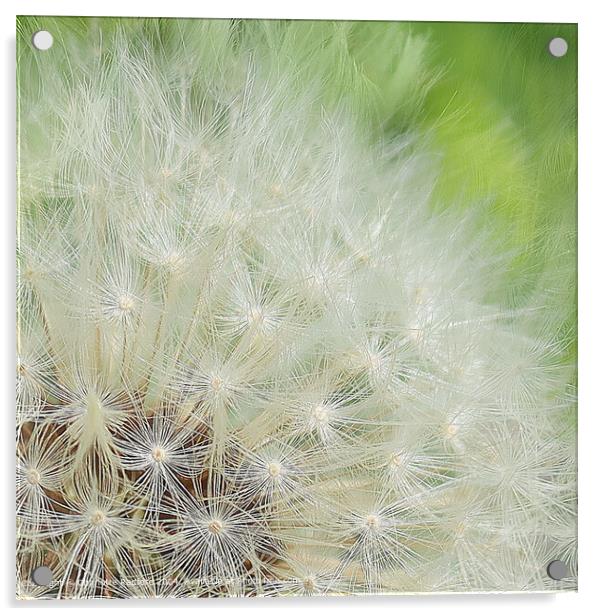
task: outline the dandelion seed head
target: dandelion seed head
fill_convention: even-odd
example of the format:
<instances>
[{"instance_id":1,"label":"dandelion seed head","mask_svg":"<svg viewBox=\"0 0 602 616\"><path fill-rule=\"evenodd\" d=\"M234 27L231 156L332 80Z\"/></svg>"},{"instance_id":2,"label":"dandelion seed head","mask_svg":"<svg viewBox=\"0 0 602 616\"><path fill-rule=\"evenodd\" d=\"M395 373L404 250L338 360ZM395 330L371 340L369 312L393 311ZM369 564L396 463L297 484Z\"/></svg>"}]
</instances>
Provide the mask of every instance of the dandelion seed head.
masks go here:
<instances>
[{"instance_id":1,"label":"dandelion seed head","mask_svg":"<svg viewBox=\"0 0 602 616\"><path fill-rule=\"evenodd\" d=\"M313 593L315 591L316 587L316 581L314 577L305 577L302 582L304 590L309 593Z\"/></svg>"},{"instance_id":2,"label":"dandelion seed head","mask_svg":"<svg viewBox=\"0 0 602 616\"><path fill-rule=\"evenodd\" d=\"M218 393L222 391L226 388L226 384L222 377L217 374L213 374L210 379L210 385L212 390L216 393Z\"/></svg>"},{"instance_id":3,"label":"dandelion seed head","mask_svg":"<svg viewBox=\"0 0 602 616\"><path fill-rule=\"evenodd\" d=\"M224 528L224 523L220 520L216 519L208 522L207 527L210 533L214 535L219 535L223 532Z\"/></svg>"},{"instance_id":4,"label":"dandelion seed head","mask_svg":"<svg viewBox=\"0 0 602 616\"><path fill-rule=\"evenodd\" d=\"M267 470L269 475L272 479L276 479L281 476L283 470L282 466L279 462L275 461L271 461L267 466Z\"/></svg>"},{"instance_id":5,"label":"dandelion seed head","mask_svg":"<svg viewBox=\"0 0 602 616\"><path fill-rule=\"evenodd\" d=\"M37 555L53 560L59 597L388 593L404 591L538 589L551 550L572 556L575 518L574 379L563 318L573 304L562 306L557 258L530 269L541 293L522 280L484 224L478 207L433 207L441 166L418 125L398 137L381 133L381 122L364 122L363 104L377 108L365 86L362 35L349 50L347 36L331 24L214 22L201 20L160 23L133 20L104 29L102 20L90 27L91 43L57 23L64 49L45 57L55 69L69 57L69 70L44 70L20 46L20 136L17 506L20 595L33 594L26 583ZM426 41L412 34L392 51L422 98L433 76L424 74Z\"/></svg>"},{"instance_id":6,"label":"dandelion seed head","mask_svg":"<svg viewBox=\"0 0 602 616\"><path fill-rule=\"evenodd\" d=\"M157 463L161 463L165 461L167 457L167 452L164 448L159 446L155 446L152 451L151 455L153 460Z\"/></svg>"},{"instance_id":7,"label":"dandelion seed head","mask_svg":"<svg viewBox=\"0 0 602 616\"><path fill-rule=\"evenodd\" d=\"M97 510L92 512L89 519L92 526L99 527L103 525L106 522L107 518L106 514L102 510Z\"/></svg>"},{"instance_id":8,"label":"dandelion seed head","mask_svg":"<svg viewBox=\"0 0 602 616\"><path fill-rule=\"evenodd\" d=\"M186 256L181 251L176 248L167 248L159 258L159 263L165 267L170 271L175 272L179 272L185 267L186 261Z\"/></svg>"},{"instance_id":9,"label":"dandelion seed head","mask_svg":"<svg viewBox=\"0 0 602 616\"><path fill-rule=\"evenodd\" d=\"M32 485L39 485L41 481L41 474L38 469L33 468L29 468L26 472L26 477L28 482Z\"/></svg>"},{"instance_id":10,"label":"dandelion seed head","mask_svg":"<svg viewBox=\"0 0 602 616\"><path fill-rule=\"evenodd\" d=\"M402 452L398 452L390 455L389 461L389 465L395 470L396 470L402 467L406 464L407 460L406 456Z\"/></svg>"},{"instance_id":11,"label":"dandelion seed head","mask_svg":"<svg viewBox=\"0 0 602 616\"><path fill-rule=\"evenodd\" d=\"M247 323L251 326L257 326L261 327L263 324L265 316L264 312L262 308L258 306L252 306L248 311L246 317Z\"/></svg>"},{"instance_id":12,"label":"dandelion seed head","mask_svg":"<svg viewBox=\"0 0 602 616\"><path fill-rule=\"evenodd\" d=\"M127 294L121 294L117 299L117 304L120 310L125 313L131 312L135 308L136 304L135 299L131 295Z\"/></svg>"},{"instance_id":13,"label":"dandelion seed head","mask_svg":"<svg viewBox=\"0 0 602 616\"><path fill-rule=\"evenodd\" d=\"M377 374L381 371L384 362L381 354L374 352L366 352L365 358L367 367L373 372Z\"/></svg>"},{"instance_id":14,"label":"dandelion seed head","mask_svg":"<svg viewBox=\"0 0 602 616\"><path fill-rule=\"evenodd\" d=\"M103 298L102 303L102 309L105 316L108 320L110 320L126 322L131 316L137 308L137 300L131 293L123 292L108 298Z\"/></svg>"},{"instance_id":15,"label":"dandelion seed head","mask_svg":"<svg viewBox=\"0 0 602 616\"><path fill-rule=\"evenodd\" d=\"M336 413L335 409L329 404L320 403L314 405L310 408L307 420L307 426L310 431L317 431L321 436L325 438L329 435Z\"/></svg>"},{"instance_id":16,"label":"dandelion seed head","mask_svg":"<svg viewBox=\"0 0 602 616\"><path fill-rule=\"evenodd\" d=\"M445 436L448 438L452 438L456 436L459 432L460 430L460 425L456 423L452 422L448 424L447 424L444 429Z\"/></svg>"},{"instance_id":17,"label":"dandelion seed head","mask_svg":"<svg viewBox=\"0 0 602 616\"><path fill-rule=\"evenodd\" d=\"M24 279L25 278L27 281L31 282L35 280L40 274L40 271L31 265L24 268L21 273Z\"/></svg>"},{"instance_id":18,"label":"dandelion seed head","mask_svg":"<svg viewBox=\"0 0 602 616\"><path fill-rule=\"evenodd\" d=\"M327 405L319 404L314 406L311 412L311 417L314 422L319 426L323 426L328 424L332 413L333 409Z\"/></svg>"}]
</instances>

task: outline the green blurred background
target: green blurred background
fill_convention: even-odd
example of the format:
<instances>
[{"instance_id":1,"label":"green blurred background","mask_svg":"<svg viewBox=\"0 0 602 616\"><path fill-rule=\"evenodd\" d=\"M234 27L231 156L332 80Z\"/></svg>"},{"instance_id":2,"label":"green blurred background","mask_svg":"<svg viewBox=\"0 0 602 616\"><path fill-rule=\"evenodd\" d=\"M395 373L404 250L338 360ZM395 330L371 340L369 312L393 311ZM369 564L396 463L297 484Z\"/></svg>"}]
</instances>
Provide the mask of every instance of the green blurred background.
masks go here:
<instances>
[{"instance_id":1,"label":"green blurred background","mask_svg":"<svg viewBox=\"0 0 602 616\"><path fill-rule=\"evenodd\" d=\"M441 171L437 193L441 202L457 202L469 208L475 201L489 200L491 213L514 242L524 244L533 241L542 228L563 223L574 227L576 214L577 62L577 26L572 24L423 23L388 25L387 37L381 37L379 47L367 55L361 43L362 36L372 36L381 24L356 24L356 41L366 73L382 94L380 112L386 130L391 134L407 130L414 121L431 137L433 145L441 154ZM399 29L398 38L406 38L408 28L411 37L419 39L425 49L421 67L431 78L422 77L423 90L417 113L411 117L403 102L408 95L407 73L381 60L393 43L395 25ZM566 56L557 59L548 52L548 42L557 35L567 39L569 49Z\"/></svg>"},{"instance_id":2,"label":"green blurred background","mask_svg":"<svg viewBox=\"0 0 602 616\"><path fill-rule=\"evenodd\" d=\"M577 107L577 24L435 23L355 24L351 39L366 75L380 93L378 113L386 133L392 136L409 130L420 131L441 159L433 207L480 208L484 224L494 233L502 248L512 255L512 264L507 273L508 287L521 280L522 286L512 291L518 294L517 305L534 293L547 293L555 305L568 361L576 361ZM390 55L396 39L404 40L416 51L422 47L421 58L411 64L420 77L419 97L407 80L407 71L399 70L400 63L381 61ZM557 59L548 52L549 40L562 36L568 43L568 54ZM363 45L364 36L379 42L375 45Z\"/></svg>"}]
</instances>

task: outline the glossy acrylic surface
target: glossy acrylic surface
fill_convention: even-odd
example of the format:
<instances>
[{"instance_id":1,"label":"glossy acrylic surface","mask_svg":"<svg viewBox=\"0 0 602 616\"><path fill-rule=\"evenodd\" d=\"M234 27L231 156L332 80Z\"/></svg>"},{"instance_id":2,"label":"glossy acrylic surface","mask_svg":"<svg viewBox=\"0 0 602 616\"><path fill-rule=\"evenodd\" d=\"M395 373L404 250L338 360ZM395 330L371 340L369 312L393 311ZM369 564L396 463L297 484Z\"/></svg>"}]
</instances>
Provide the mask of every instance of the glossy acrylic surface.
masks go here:
<instances>
[{"instance_id":1,"label":"glossy acrylic surface","mask_svg":"<svg viewBox=\"0 0 602 616\"><path fill-rule=\"evenodd\" d=\"M576 589L576 27L567 25L311 22L20 17L18 23L17 597L21 598L170 597L567 590ZM554 36L568 41L567 55L555 58L547 49ZM34 49L31 37L42 29L53 35L49 49ZM564 562L567 577L553 581L546 568L555 559Z\"/></svg>"}]
</instances>

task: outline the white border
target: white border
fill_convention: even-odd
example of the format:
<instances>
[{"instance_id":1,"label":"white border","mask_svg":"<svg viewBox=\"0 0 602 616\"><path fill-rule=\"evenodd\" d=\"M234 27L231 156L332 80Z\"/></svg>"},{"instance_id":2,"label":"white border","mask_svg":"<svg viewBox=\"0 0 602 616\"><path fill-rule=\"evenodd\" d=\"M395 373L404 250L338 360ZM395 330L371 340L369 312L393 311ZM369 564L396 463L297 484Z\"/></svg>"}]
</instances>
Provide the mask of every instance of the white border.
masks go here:
<instances>
[{"instance_id":1,"label":"white border","mask_svg":"<svg viewBox=\"0 0 602 616\"><path fill-rule=\"evenodd\" d=\"M146 1L116 0L91 1L65 0L50 2L46 0L23 0L13 3L21 14L154 16L201 17L243 17L266 18L390 20L478 21L559 22L576 22L578 15L578 2L548 0L544 3L515 0L507 0L500 4L495 3L457 0L451 1L403 2L393 2L389 0L349 1L309 0L294 3L264 0L221 0L217 2L209 2L178 0L150 0Z\"/></svg>"},{"instance_id":2,"label":"white border","mask_svg":"<svg viewBox=\"0 0 602 616\"><path fill-rule=\"evenodd\" d=\"M122 610L191 608L204 611L240 609L296 612L309 609L359 612L368 609L391 613L406 610L418 613L443 612L447 614L505 614L509 612L567 616L576 610L586 612L601 602L596 593L598 585L602 588L602 511L601 504L602 402L599 388L602 384L601 291L602 197L598 178L602 175L601 88L599 80L601 24L595 2L585 0L536 2L525 0L505 0L501 2L454 0L407 2L388 0L372 0L337 2L325 0L303 0L295 4L268 0L221 0L214 2L171 0L90 0L84 4L81 0L44 1L40 0L5 0L2 6L2 79L0 83L3 128L2 159L2 247L3 265L1 269L3 332L1 383L3 431L1 511L5 541L0 566L1 595L8 609L111 609L112 614ZM579 22L579 321L580 337L579 360L580 407L579 424L579 564L579 593L556 595L486 595L328 599L315 601L281 600L150 601L71 603L42 602L19 604L14 601L13 499L14 469L12 426L13 408L14 342L15 114L14 60L15 14L213 17L460 21Z\"/></svg>"}]
</instances>

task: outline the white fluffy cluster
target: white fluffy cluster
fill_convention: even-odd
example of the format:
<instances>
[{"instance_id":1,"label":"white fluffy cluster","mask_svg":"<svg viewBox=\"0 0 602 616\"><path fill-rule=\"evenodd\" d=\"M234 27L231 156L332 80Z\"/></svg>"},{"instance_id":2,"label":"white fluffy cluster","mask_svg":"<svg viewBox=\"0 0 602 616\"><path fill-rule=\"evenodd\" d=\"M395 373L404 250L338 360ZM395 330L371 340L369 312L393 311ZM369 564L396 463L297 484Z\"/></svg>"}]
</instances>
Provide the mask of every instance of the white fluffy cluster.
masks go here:
<instances>
[{"instance_id":1,"label":"white fluffy cluster","mask_svg":"<svg viewBox=\"0 0 602 616\"><path fill-rule=\"evenodd\" d=\"M517 298L507 284L507 261L474 214L451 209L432 214L433 163L412 138L393 144L368 139L343 97L325 104L319 78L312 81L286 53L267 37L234 37L231 25L199 23L197 36L158 45L118 30L103 46L54 38L75 59L60 79L39 69L39 91L21 93L18 379L18 591L20 596L103 597L327 594L536 589L572 586L574 578L559 584L546 579L545 566L556 557L573 564L575 492L571 368L563 360L563 341L546 293ZM42 563L52 568L56 582L45 590L30 583L31 570Z\"/></svg>"}]
</instances>

